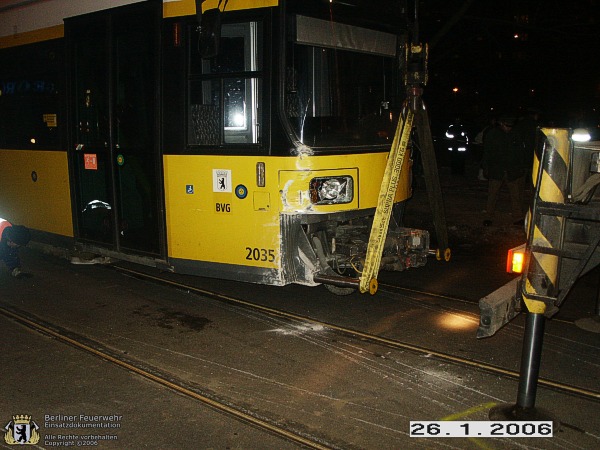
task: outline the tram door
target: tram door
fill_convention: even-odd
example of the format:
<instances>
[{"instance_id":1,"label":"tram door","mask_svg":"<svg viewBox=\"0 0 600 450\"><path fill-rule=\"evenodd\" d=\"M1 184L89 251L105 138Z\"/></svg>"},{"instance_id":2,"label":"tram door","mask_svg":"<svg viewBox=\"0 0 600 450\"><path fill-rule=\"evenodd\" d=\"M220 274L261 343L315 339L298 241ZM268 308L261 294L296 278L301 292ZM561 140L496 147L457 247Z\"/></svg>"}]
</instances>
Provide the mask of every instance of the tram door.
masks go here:
<instances>
[{"instance_id":1,"label":"tram door","mask_svg":"<svg viewBox=\"0 0 600 450\"><path fill-rule=\"evenodd\" d=\"M164 243L160 213L161 191L159 150L156 119L158 87L157 62L159 48L157 36L159 25L157 8L162 3L153 1L66 20L66 34L70 60L70 151L75 183L77 237L88 245L136 254L164 255Z\"/></svg>"}]
</instances>

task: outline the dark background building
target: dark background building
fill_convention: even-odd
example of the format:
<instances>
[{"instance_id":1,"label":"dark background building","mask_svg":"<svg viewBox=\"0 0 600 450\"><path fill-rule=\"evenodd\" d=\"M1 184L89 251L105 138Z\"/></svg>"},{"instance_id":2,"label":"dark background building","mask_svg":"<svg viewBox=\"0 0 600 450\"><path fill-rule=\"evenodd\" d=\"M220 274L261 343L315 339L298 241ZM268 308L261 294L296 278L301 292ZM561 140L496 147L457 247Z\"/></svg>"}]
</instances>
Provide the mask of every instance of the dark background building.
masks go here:
<instances>
[{"instance_id":1,"label":"dark background building","mask_svg":"<svg viewBox=\"0 0 600 450\"><path fill-rule=\"evenodd\" d=\"M535 108L541 111L541 123L549 125L598 127L598 115L600 103L600 36L598 18L599 2L595 0L469 0L457 1L435 0L419 0L418 16L420 40L430 44L429 83L424 94L430 109L434 128L439 121L440 128L459 114L474 130L486 123L491 114L525 114L528 109Z\"/></svg>"}]
</instances>

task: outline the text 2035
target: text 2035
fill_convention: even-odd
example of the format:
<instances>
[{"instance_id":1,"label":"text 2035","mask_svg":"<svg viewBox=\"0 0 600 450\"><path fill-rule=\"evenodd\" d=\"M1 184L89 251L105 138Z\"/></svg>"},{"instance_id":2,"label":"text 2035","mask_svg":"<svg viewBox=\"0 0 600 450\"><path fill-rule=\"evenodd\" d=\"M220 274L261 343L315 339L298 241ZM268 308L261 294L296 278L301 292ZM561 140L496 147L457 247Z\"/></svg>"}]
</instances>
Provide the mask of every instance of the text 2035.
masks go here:
<instances>
[{"instance_id":1,"label":"text 2035","mask_svg":"<svg viewBox=\"0 0 600 450\"><path fill-rule=\"evenodd\" d=\"M246 247L246 260L256 261L271 262L275 261L275 250L273 249L256 248Z\"/></svg>"}]
</instances>

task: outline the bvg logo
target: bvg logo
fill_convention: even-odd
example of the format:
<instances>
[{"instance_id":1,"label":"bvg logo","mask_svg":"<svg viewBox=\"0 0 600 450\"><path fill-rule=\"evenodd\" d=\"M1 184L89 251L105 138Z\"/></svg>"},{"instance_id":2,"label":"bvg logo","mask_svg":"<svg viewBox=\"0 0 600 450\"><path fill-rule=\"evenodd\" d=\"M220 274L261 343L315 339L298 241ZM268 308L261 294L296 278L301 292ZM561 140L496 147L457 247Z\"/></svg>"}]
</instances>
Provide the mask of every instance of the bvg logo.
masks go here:
<instances>
[{"instance_id":1,"label":"bvg logo","mask_svg":"<svg viewBox=\"0 0 600 450\"><path fill-rule=\"evenodd\" d=\"M35 422L31 420L31 416L27 415L14 415L12 420L2 429L5 433L4 439L7 444L12 445L34 445L38 443L40 436L38 432L39 427Z\"/></svg>"},{"instance_id":2,"label":"bvg logo","mask_svg":"<svg viewBox=\"0 0 600 450\"><path fill-rule=\"evenodd\" d=\"M216 212L223 212L230 213L231 211L231 205L228 203L217 203L216 202L215 207Z\"/></svg>"}]
</instances>

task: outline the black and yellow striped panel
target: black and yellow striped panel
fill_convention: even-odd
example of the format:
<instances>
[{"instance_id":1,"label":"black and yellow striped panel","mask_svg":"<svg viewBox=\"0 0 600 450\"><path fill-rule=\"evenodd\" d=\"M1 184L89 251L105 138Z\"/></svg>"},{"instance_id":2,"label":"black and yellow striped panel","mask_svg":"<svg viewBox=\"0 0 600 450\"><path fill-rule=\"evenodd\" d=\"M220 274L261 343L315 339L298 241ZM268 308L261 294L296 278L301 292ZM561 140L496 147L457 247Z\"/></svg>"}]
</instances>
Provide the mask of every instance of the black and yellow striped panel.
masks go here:
<instances>
[{"instance_id":1,"label":"black and yellow striped panel","mask_svg":"<svg viewBox=\"0 0 600 450\"><path fill-rule=\"evenodd\" d=\"M567 198L570 157L569 130L564 129L542 129L545 138L543 145L537 146L534 156L534 179L536 201L564 204ZM559 256L538 252L531 252L527 273L524 276L524 299L529 311L533 313L545 313L546 306L544 302L529 299L528 295L540 295L550 297L556 297L558 280ZM529 220L533 220L532 236L528 236L529 247L536 246L552 249L559 248L565 219L556 216L542 215L534 211Z\"/></svg>"}]
</instances>

